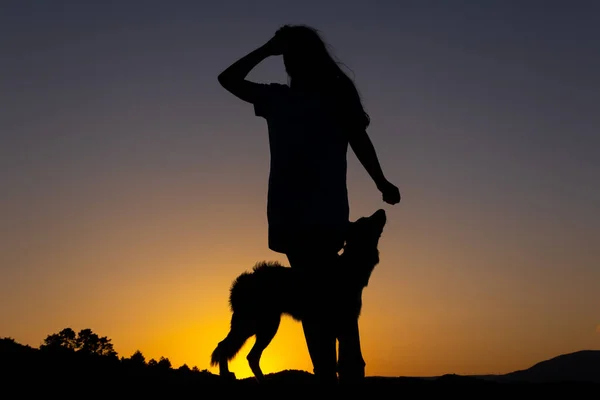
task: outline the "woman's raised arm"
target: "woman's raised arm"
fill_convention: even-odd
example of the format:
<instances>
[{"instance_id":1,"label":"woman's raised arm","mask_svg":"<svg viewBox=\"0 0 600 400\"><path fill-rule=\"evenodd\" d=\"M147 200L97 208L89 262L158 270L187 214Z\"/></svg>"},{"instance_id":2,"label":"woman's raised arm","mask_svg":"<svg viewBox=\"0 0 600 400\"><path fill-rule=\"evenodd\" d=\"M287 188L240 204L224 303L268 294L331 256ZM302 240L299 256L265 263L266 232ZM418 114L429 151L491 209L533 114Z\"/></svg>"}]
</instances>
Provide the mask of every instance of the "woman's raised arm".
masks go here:
<instances>
[{"instance_id":1,"label":"woman's raised arm","mask_svg":"<svg viewBox=\"0 0 600 400\"><path fill-rule=\"evenodd\" d=\"M246 77L252 69L256 67L261 62L268 57L281 54L281 47L279 38L276 36L270 40L270 41L246 55L234 63L220 74L218 78L219 83L228 91L240 99L253 104L258 96L261 85L247 80Z\"/></svg>"}]
</instances>

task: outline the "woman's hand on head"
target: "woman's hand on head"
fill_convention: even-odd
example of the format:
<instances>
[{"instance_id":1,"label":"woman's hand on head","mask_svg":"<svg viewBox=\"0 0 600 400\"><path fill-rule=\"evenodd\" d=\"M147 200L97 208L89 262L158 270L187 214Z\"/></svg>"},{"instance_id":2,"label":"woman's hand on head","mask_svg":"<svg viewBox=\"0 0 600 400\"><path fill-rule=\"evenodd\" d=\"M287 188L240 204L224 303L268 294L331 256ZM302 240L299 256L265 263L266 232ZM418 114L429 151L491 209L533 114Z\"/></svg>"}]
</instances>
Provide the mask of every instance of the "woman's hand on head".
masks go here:
<instances>
[{"instance_id":1,"label":"woman's hand on head","mask_svg":"<svg viewBox=\"0 0 600 400\"><path fill-rule=\"evenodd\" d=\"M269 55L274 56L282 55L283 53L283 41L281 35L282 34L276 34L263 46Z\"/></svg>"}]
</instances>

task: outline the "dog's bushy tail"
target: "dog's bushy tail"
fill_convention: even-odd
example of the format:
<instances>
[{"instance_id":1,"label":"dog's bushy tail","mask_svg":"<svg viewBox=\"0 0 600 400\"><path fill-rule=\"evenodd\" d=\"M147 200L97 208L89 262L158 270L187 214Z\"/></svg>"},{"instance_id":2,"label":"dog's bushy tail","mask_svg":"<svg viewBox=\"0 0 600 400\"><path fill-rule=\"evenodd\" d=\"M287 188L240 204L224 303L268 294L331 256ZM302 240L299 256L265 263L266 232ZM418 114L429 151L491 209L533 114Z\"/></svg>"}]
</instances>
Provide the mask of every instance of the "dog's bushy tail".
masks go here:
<instances>
[{"instance_id":1,"label":"dog's bushy tail","mask_svg":"<svg viewBox=\"0 0 600 400\"><path fill-rule=\"evenodd\" d=\"M231 361L237 354L252 334L253 333L244 328L243 321L240 320L240 316L234 312L231 323L231 329L227 337L220 342L214 350L211 356L210 366L217 366L222 361Z\"/></svg>"},{"instance_id":2,"label":"dog's bushy tail","mask_svg":"<svg viewBox=\"0 0 600 400\"><path fill-rule=\"evenodd\" d=\"M247 339L234 341L226 339L219 343L212 353L211 358L210 365L214 367L219 365L221 361L231 361L237 354L243 346Z\"/></svg>"},{"instance_id":3,"label":"dog's bushy tail","mask_svg":"<svg viewBox=\"0 0 600 400\"><path fill-rule=\"evenodd\" d=\"M210 365L213 367L215 367L219 365L221 359L221 355L222 349L221 343L218 343L220 344L216 347L212 353L211 358Z\"/></svg>"}]
</instances>

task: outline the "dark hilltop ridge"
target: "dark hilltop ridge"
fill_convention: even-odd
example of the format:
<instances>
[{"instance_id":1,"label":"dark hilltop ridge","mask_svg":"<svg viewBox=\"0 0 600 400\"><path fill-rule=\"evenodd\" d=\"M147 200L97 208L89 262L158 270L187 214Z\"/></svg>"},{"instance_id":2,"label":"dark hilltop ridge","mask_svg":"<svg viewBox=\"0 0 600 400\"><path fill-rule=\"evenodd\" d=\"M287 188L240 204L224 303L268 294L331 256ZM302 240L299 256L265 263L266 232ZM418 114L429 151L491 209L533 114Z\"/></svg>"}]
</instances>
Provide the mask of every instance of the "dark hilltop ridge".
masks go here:
<instances>
[{"instance_id":1,"label":"dark hilltop ridge","mask_svg":"<svg viewBox=\"0 0 600 400\"><path fill-rule=\"evenodd\" d=\"M23 345L10 338L0 338L0 383L4 390L16 389L23 393L57 391L66 393L80 388L96 391L134 391L138 394L152 394L158 390L168 390L170 394L196 394L199 386L207 384L216 384L232 386L259 386L252 377L229 382L206 370L184 365L178 368L173 368L168 358L146 360L139 350L129 357L119 357L113 349L110 339L98 336L88 328L76 333L68 327L56 334L49 335L39 348ZM500 375L484 375L468 376L449 374L437 377L389 377L369 376L361 383L365 385L415 387L423 389L470 387L484 390L535 388L577 388L591 386L596 391L600 384L600 350L583 350L577 352L561 355L538 363L527 369ZM267 375L267 384L314 384L313 375L304 371L287 370Z\"/></svg>"},{"instance_id":2,"label":"dark hilltop ridge","mask_svg":"<svg viewBox=\"0 0 600 400\"><path fill-rule=\"evenodd\" d=\"M600 383L600 350L583 350L572 353L560 355L551 359L540 362L527 369L516 371L502 375L495 375L481 376L481 378L495 380L499 382L526 382L537 383L560 382L587 382Z\"/></svg>"}]
</instances>

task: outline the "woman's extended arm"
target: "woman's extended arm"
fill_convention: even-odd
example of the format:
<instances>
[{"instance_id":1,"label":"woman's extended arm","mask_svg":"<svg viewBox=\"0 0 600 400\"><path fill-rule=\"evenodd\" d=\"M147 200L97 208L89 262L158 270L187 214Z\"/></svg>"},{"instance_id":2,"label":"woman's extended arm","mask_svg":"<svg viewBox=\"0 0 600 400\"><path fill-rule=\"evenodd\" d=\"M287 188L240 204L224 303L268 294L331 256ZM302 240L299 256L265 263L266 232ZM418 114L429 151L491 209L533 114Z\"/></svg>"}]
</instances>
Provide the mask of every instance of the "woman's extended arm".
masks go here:
<instances>
[{"instance_id":1,"label":"woman's extended arm","mask_svg":"<svg viewBox=\"0 0 600 400\"><path fill-rule=\"evenodd\" d=\"M382 170L374 147L366 131L361 130L354 133L350 138L349 143L353 151L382 194L384 201L390 204L395 204L400 202L400 193L398 188L386 179Z\"/></svg>"},{"instance_id":2,"label":"woman's extended arm","mask_svg":"<svg viewBox=\"0 0 600 400\"><path fill-rule=\"evenodd\" d=\"M260 84L249 81L245 79L249 72L265 59L270 56L281 54L280 49L279 41L274 38L264 45L251 52L234 63L218 76L218 81L224 88L237 97L247 102L254 103L259 93Z\"/></svg>"}]
</instances>

